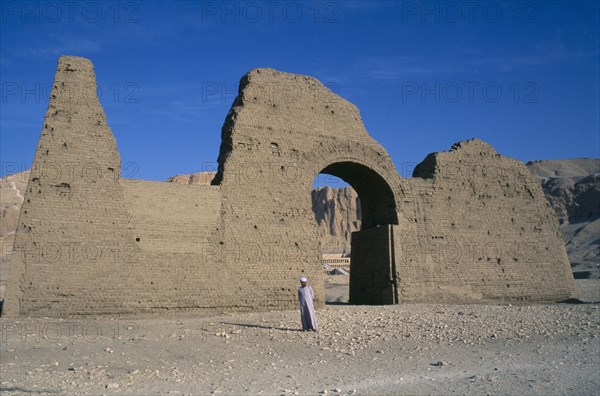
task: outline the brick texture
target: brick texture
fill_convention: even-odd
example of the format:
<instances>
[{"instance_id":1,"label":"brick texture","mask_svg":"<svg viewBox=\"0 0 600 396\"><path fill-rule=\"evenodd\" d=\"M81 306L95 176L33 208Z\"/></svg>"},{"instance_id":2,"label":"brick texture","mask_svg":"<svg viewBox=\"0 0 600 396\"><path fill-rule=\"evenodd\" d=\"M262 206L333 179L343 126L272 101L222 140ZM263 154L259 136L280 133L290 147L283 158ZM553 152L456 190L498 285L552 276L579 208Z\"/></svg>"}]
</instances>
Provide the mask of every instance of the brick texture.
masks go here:
<instances>
[{"instance_id":1,"label":"brick texture","mask_svg":"<svg viewBox=\"0 0 600 396\"><path fill-rule=\"evenodd\" d=\"M400 177L386 151L365 131L358 109L310 77L283 73L270 69L254 69L242 78L239 93L223 125L218 171L211 185L184 185L121 178L118 149L96 94L95 74L90 60L77 57L61 57L19 220L2 316L59 316L146 313L183 310L205 313L232 310L296 309L297 277L306 275L316 291L318 308L325 302L318 231L312 210L311 193L313 180L320 172L336 175L351 184L361 198L362 230L353 234L351 288L352 303L383 304L413 301L474 302L487 301L554 301L574 297L574 285L558 223L540 187L521 162L501 156L489 145L477 139L458 143L448 152L430 154L408 179Z\"/></svg>"}]
</instances>

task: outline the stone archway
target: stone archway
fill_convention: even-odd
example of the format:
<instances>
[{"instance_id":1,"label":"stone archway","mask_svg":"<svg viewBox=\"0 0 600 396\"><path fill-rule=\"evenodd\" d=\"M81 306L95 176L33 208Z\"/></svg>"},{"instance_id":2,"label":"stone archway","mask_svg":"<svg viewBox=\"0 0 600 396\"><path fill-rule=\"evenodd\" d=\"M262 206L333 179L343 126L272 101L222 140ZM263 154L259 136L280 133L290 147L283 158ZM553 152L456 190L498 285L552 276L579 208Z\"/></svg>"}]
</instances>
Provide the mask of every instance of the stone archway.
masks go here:
<instances>
[{"instance_id":1,"label":"stone archway","mask_svg":"<svg viewBox=\"0 0 600 396\"><path fill-rule=\"evenodd\" d=\"M393 225L398 223L396 199L393 192L385 178L372 168L351 160L345 160L328 164L320 173L327 174L338 177L346 182L357 192L361 205L362 219L361 230L352 233L351 248L350 295L350 304L358 304L381 305L398 303L398 286L396 276L393 239Z\"/></svg>"},{"instance_id":2,"label":"stone archway","mask_svg":"<svg viewBox=\"0 0 600 396\"><path fill-rule=\"evenodd\" d=\"M223 265L240 271L246 279L263 288L262 299L277 307L296 307L294 291L299 275L311 278L317 297L316 306L324 304L324 278L321 250L309 192L316 175L322 173L335 175L350 184L361 197L364 222L362 231L353 236L358 256L354 259L371 279L368 284L360 280L357 287L350 286L351 302L357 304L394 304L395 288L390 287L392 254L380 257L368 252L368 247L380 242L369 238L397 224L401 214L396 212L398 198L403 193L400 178L386 150L368 134L362 122L359 111L354 105L339 97L313 78L280 72L270 69L254 69L241 79L239 92L223 125L218 171L212 183L221 189L221 216L215 239L227 251L232 249L231 244L255 244L270 254L255 265L244 248L237 257L227 257ZM265 281L265 273L277 266L277 274L271 273ZM379 298L369 297L373 290L379 290ZM246 177L247 169L254 170L253 177ZM376 246L376 252L386 251ZM277 252L287 252L284 257Z\"/></svg>"},{"instance_id":3,"label":"stone archway","mask_svg":"<svg viewBox=\"0 0 600 396\"><path fill-rule=\"evenodd\" d=\"M395 198L392 190L384 178L371 168L355 161L345 160L346 161L335 162L322 169L320 173L327 174L338 177L352 186L360 198L362 213L362 224L361 229L366 229L389 224L398 224Z\"/></svg>"}]
</instances>

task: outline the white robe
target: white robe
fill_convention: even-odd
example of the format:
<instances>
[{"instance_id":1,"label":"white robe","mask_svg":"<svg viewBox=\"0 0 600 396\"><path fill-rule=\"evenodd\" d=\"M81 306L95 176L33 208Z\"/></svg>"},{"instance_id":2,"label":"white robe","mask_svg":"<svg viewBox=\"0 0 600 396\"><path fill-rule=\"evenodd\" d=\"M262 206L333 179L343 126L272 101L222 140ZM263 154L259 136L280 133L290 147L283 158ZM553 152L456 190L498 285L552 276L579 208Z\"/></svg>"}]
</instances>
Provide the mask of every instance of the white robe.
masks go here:
<instances>
[{"instance_id":1,"label":"white robe","mask_svg":"<svg viewBox=\"0 0 600 396\"><path fill-rule=\"evenodd\" d=\"M315 312L313 304L314 292L311 286L307 285L307 286L298 288L298 296L300 305L301 321L303 330L317 330L317 325Z\"/></svg>"}]
</instances>

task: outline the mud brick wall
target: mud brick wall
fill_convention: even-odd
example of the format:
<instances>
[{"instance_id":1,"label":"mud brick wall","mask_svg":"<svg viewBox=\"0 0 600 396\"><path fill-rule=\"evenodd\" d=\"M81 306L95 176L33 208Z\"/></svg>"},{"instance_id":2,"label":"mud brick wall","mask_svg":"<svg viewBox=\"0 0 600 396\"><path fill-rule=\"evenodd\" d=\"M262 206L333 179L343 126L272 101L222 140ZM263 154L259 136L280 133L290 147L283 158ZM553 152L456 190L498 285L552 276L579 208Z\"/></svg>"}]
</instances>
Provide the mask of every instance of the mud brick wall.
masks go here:
<instances>
[{"instance_id":1,"label":"mud brick wall","mask_svg":"<svg viewBox=\"0 0 600 396\"><path fill-rule=\"evenodd\" d=\"M120 178L120 156L96 93L95 73L90 60L77 57L61 57L20 216L2 316L55 316L145 313L186 310L202 313L241 310L296 309L298 277L307 275L317 294L317 308L324 303L321 254L311 200L312 181L319 172L336 175L349 183L360 196L363 229L354 235L350 294L360 303L395 303L409 301L473 302L488 301L556 301L574 296L574 285L558 223L539 186L522 163L499 155L491 146L477 139L458 143L448 152L433 153L417 166L412 179L400 178L386 150L365 131L358 109L310 77L263 69L252 70L241 79L239 93L223 125L218 169L212 186L181 185Z\"/></svg>"},{"instance_id":2,"label":"mud brick wall","mask_svg":"<svg viewBox=\"0 0 600 396\"><path fill-rule=\"evenodd\" d=\"M405 181L410 192L405 197L411 204L412 210L404 214L412 228L395 226L395 258L401 301L462 301L466 302L489 301L556 301L572 297L576 293L558 222L539 185L523 163L500 155L489 145L478 139L456 143L449 152L433 153L415 168L413 178Z\"/></svg>"},{"instance_id":3,"label":"mud brick wall","mask_svg":"<svg viewBox=\"0 0 600 396\"><path fill-rule=\"evenodd\" d=\"M263 279L262 286L280 308L292 308L296 306L295 295L286 291L296 289L298 276L307 276L314 287L318 300L317 306L322 305L324 294L321 255L310 195L315 176L322 171L339 176L350 182L361 198L363 205L363 222L369 226L396 220L396 214L393 202L394 191L381 192L373 180L381 181L387 187L384 178L390 182L389 186L399 187L399 176L388 154L365 130L358 110L355 106L334 94L319 82L311 77L283 73L270 69L254 69L241 79L239 93L228 115L223 128L218 172L213 182L221 185L222 199L223 240L228 244L257 246L263 257L262 261L251 263L243 256L232 265L243 269L248 278ZM267 267L277 267L276 271L265 277Z\"/></svg>"},{"instance_id":4,"label":"mud brick wall","mask_svg":"<svg viewBox=\"0 0 600 396\"><path fill-rule=\"evenodd\" d=\"M138 245L143 252L158 252L162 251L175 252L200 252L203 245L207 243L211 233L215 232L218 225L221 199L219 186L188 185L129 179L121 179L120 183L123 189L126 205L133 224L135 238Z\"/></svg>"},{"instance_id":5,"label":"mud brick wall","mask_svg":"<svg viewBox=\"0 0 600 396\"><path fill-rule=\"evenodd\" d=\"M85 58L61 57L59 62L49 103L21 211L15 238L16 253L12 257L3 315L45 315L107 313L126 311L135 297L130 287L129 269L121 265L121 256L130 255L136 248L121 187L119 183L120 159L115 141L97 97L95 75L91 62Z\"/></svg>"}]
</instances>

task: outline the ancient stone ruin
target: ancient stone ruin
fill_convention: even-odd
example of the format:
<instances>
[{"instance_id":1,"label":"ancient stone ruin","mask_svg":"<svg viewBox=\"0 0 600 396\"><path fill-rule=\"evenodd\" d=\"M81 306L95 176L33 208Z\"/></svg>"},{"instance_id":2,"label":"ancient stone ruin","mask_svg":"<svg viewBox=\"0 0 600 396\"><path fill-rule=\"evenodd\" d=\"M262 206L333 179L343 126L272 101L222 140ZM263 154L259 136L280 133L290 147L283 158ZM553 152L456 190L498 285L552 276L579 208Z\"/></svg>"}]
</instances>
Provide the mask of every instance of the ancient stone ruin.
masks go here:
<instances>
[{"instance_id":1,"label":"ancient stone ruin","mask_svg":"<svg viewBox=\"0 0 600 396\"><path fill-rule=\"evenodd\" d=\"M456 143L450 151L430 154L415 170L413 179L400 178L387 152L365 130L357 107L332 93L314 78L266 69L253 69L242 78L238 95L223 125L218 171L210 186L165 183L122 178L119 151L97 96L94 68L89 59L61 56L18 223L3 315L60 316L99 314L161 313L170 310L209 312L258 309L295 309L297 280L301 274L311 279L321 306L324 296L320 248L311 203L311 186L317 173L336 175L350 184L360 196L363 229L352 234L351 304L393 304L407 302L557 301L574 297L574 283L556 218L539 185L522 162L501 156L489 145L477 139Z\"/></svg>"}]
</instances>

